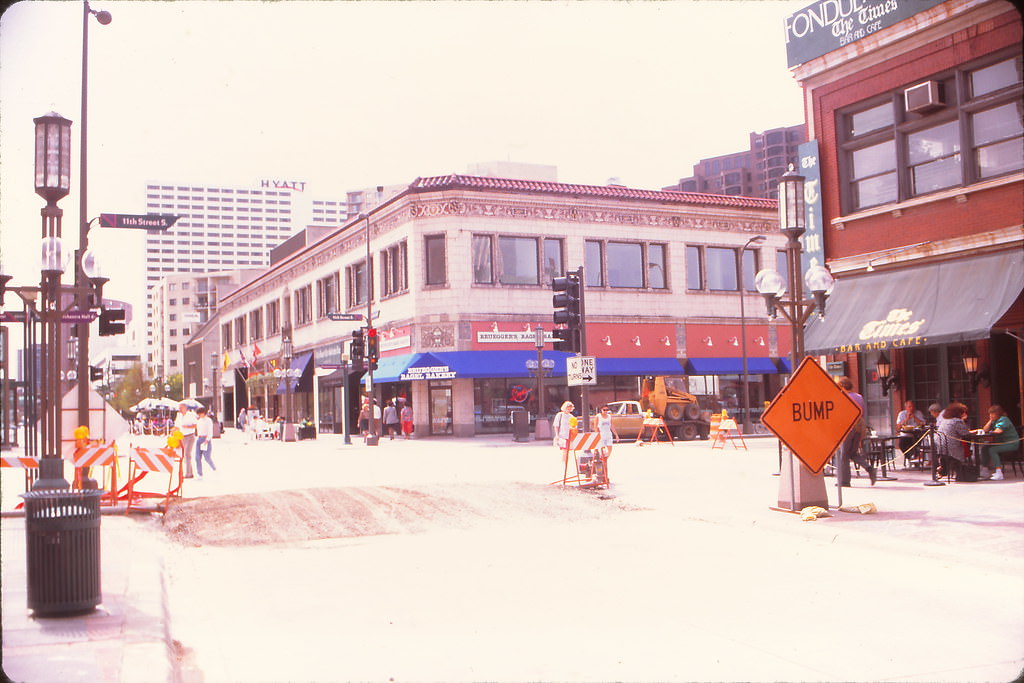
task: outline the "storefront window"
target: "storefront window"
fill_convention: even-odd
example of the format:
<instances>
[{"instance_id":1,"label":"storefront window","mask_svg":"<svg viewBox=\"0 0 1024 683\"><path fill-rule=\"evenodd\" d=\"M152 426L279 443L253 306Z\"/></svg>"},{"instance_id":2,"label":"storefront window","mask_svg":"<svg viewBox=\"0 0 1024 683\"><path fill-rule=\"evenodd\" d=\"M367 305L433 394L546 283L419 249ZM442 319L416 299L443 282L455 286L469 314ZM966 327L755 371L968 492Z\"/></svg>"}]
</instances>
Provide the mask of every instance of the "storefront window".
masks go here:
<instances>
[{"instance_id":1,"label":"storefront window","mask_svg":"<svg viewBox=\"0 0 1024 683\"><path fill-rule=\"evenodd\" d=\"M447 380L431 380L428 385L430 428L430 435L450 435L453 431L452 408L452 389L451 382Z\"/></svg>"}]
</instances>

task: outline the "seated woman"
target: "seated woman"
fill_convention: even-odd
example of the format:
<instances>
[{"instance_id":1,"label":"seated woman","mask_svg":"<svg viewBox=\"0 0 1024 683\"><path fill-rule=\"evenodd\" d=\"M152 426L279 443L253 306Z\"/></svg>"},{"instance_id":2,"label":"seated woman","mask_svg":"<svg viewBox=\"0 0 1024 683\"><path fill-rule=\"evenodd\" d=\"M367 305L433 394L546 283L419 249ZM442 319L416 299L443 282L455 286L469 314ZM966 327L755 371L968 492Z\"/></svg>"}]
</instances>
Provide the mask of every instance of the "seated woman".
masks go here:
<instances>
[{"instance_id":1,"label":"seated woman","mask_svg":"<svg viewBox=\"0 0 1024 683\"><path fill-rule=\"evenodd\" d=\"M952 402L938 417L936 423L936 431L935 446L941 465L939 471L940 475L946 472L959 472L960 465L965 461L966 455L964 441L969 432L965 420L967 412L966 406L957 402Z\"/></svg>"},{"instance_id":2,"label":"seated woman","mask_svg":"<svg viewBox=\"0 0 1024 683\"><path fill-rule=\"evenodd\" d=\"M998 435L995 444L984 446L982 452L983 465L980 475L981 479L1004 480L1001 464L1000 453L1016 451L1019 447L1019 436L1015 428L1003 409L1000 405L994 404L989 409L989 420L981 430L986 433ZM992 468L991 475L988 468Z\"/></svg>"}]
</instances>

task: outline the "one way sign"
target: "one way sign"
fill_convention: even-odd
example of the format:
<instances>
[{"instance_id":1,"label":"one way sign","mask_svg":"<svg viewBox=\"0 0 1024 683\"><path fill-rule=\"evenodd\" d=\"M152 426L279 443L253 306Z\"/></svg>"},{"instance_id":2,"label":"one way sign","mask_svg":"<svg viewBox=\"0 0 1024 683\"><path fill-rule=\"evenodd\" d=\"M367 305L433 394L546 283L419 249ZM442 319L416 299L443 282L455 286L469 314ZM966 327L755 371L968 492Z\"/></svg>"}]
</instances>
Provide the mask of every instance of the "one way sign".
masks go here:
<instances>
[{"instance_id":1,"label":"one way sign","mask_svg":"<svg viewBox=\"0 0 1024 683\"><path fill-rule=\"evenodd\" d=\"M597 381L595 357L577 356L566 358L567 374L567 386L596 385Z\"/></svg>"}]
</instances>

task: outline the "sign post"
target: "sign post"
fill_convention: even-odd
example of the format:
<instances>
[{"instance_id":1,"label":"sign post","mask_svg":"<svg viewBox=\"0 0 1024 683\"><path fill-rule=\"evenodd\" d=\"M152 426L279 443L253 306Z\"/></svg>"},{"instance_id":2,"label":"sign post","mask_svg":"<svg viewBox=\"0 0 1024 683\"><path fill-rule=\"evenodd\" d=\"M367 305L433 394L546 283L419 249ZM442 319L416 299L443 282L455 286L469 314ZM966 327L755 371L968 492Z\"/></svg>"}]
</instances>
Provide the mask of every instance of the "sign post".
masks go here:
<instances>
[{"instance_id":1,"label":"sign post","mask_svg":"<svg viewBox=\"0 0 1024 683\"><path fill-rule=\"evenodd\" d=\"M789 476L783 471L780 484L777 509L795 512L810 505L828 508L828 500L821 471L861 416L861 409L835 382L833 378L811 357L805 357L788 383L763 413L762 422L788 449L800 464L789 458L783 458L783 470L789 469ZM795 477L795 467L805 466L808 476ZM837 474L837 483L842 478Z\"/></svg>"}]
</instances>

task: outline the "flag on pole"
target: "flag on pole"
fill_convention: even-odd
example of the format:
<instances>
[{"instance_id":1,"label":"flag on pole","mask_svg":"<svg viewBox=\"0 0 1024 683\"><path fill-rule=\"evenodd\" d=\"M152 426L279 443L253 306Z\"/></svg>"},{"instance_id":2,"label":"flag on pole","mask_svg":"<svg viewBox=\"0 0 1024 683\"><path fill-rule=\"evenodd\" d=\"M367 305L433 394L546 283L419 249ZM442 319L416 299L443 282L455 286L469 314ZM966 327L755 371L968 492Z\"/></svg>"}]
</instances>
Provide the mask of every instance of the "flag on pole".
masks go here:
<instances>
[{"instance_id":1,"label":"flag on pole","mask_svg":"<svg viewBox=\"0 0 1024 683\"><path fill-rule=\"evenodd\" d=\"M230 357L228 352L225 352L223 358L223 365L222 369L226 372L230 366Z\"/></svg>"}]
</instances>

